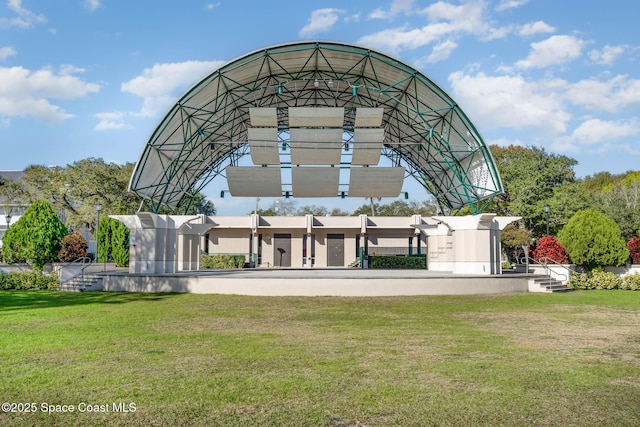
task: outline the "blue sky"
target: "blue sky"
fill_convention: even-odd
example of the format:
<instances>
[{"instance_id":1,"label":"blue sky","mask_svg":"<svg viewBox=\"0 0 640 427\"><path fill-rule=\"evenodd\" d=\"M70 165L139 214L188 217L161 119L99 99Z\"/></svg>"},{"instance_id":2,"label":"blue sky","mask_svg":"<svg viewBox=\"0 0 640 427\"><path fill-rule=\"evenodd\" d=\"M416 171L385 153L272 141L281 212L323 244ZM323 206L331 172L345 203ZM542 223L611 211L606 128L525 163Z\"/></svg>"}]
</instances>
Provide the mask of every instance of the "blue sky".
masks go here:
<instances>
[{"instance_id":1,"label":"blue sky","mask_svg":"<svg viewBox=\"0 0 640 427\"><path fill-rule=\"evenodd\" d=\"M0 4L0 170L21 170L31 164L66 165L91 156L115 163L136 162L148 137L172 102L195 82L224 63L252 51L275 44L303 40L325 40L360 44L396 57L418 69L447 91L464 109L488 144L536 146L577 159L576 174L581 177L603 171L614 173L640 169L640 34L636 21L640 7L627 0L597 2L590 0L445 0L436 2L415 0L279 1L262 2L243 0L196 1L108 0L2 0ZM219 188L208 191L220 214L246 214L255 201L219 199ZM341 207L344 201L327 200L324 205Z\"/></svg>"}]
</instances>

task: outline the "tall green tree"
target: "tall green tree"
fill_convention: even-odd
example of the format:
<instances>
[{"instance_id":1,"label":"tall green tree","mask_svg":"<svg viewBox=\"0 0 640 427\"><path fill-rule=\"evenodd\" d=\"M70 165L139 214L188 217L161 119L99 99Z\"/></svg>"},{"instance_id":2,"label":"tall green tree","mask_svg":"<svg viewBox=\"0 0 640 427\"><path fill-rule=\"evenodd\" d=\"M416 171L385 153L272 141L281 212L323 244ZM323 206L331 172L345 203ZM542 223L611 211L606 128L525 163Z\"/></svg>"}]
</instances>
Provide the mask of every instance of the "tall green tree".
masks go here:
<instances>
[{"instance_id":1,"label":"tall green tree","mask_svg":"<svg viewBox=\"0 0 640 427\"><path fill-rule=\"evenodd\" d=\"M41 165L31 165L25 169L25 174L20 182L15 182L10 185L0 185L0 197L9 195L19 203L29 204L35 201L48 201L56 212L62 216L66 224L73 229L85 228L91 232L95 232L97 219L96 205L100 203L103 215L118 214L133 214L145 206L136 194L128 191L128 185L134 166L133 162L122 165L106 162L100 158L89 158L75 162L64 167L48 167ZM163 209L160 213L204 214L209 215L215 214L215 205L199 192L193 201L185 199L174 211Z\"/></svg>"},{"instance_id":2,"label":"tall green tree","mask_svg":"<svg viewBox=\"0 0 640 427\"><path fill-rule=\"evenodd\" d=\"M614 177L614 182L610 183L594 193L594 197L598 207L602 210L604 214L611 218L615 218L623 236L627 240L631 239L640 229L640 172L628 172L625 174L619 175Z\"/></svg>"},{"instance_id":3,"label":"tall green tree","mask_svg":"<svg viewBox=\"0 0 640 427\"><path fill-rule=\"evenodd\" d=\"M523 227L532 231L536 237L546 234L546 220L544 207L552 198L556 189L563 184L575 181L575 174L573 167L578 163L575 159L565 156L548 153L543 148L515 146L501 147L493 145L490 149L500 173L504 188L504 193L496 198L487 211L492 211L502 215L522 216Z\"/></svg>"},{"instance_id":4,"label":"tall green tree","mask_svg":"<svg viewBox=\"0 0 640 427\"><path fill-rule=\"evenodd\" d=\"M506 259L518 262L520 262L522 257L525 253L525 248L531 244L533 240L531 231L524 228L519 227L519 225L515 223L510 223L501 231L501 239L503 255Z\"/></svg>"},{"instance_id":5,"label":"tall green tree","mask_svg":"<svg viewBox=\"0 0 640 427\"><path fill-rule=\"evenodd\" d=\"M598 206L593 193L587 192L580 181L566 181L554 188L551 198L548 200L549 210L548 214L550 235L557 235L558 231L579 211ZM539 238L541 230L539 226L538 231ZM545 223L547 213L545 211ZM545 225L545 235L546 233L546 223Z\"/></svg>"},{"instance_id":6,"label":"tall green tree","mask_svg":"<svg viewBox=\"0 0 640 427\"><path fill-rule=\"evenodd\" d=\"M101 217L97 233L98 257L97 262L115 262L117 267L123 267L128 266L130 250L130 231L126 225L119 221L109 217Z\"/></svg>"},{"instance_id":7,"label":"tall green tree","mask_svg":"<svg viewBox=\"0 0 640 427\"><path fill-rule=\"evenodd\" d=\"M11 263L28 262L35 270L42 271L46 263L57 261L63 238L68 234L67 228L60 220L49 203L45 201L35 201L26 211L15 224L6 231L3 237L3 256L6 262Z\"/></svg>"},{"instance_id":8,"label":"tall green tree","mask_svg":"<svg viewBox=\"0 0 640 427\"><path fill-rule=\"evenodd\" d=\"M624 265L629 259L630 254L626 244L616 223L595 208L591 208L576 213L558 234L558 240L567 252L571 261L576 264L585 266L590 270L596 267L615 266Z\"/></svg>"},{"instance_id":9,"label":"tall green tree","mask_svg":"<svg viewBox=\"0 0 640 427\"><path fill-rule=\"evenodd\" d=\"M96 204L101 203L103 214L134 214L141 203L138 196L127 191L129 179L133 170L133 164L129 163L122 166L114 163L107 163L101 158L88 158L69 165L60 171L59 192L53 197L67 213L67 223L74 228L84 227L95 232L97 217Z\"/></svg>"}]
</instances>

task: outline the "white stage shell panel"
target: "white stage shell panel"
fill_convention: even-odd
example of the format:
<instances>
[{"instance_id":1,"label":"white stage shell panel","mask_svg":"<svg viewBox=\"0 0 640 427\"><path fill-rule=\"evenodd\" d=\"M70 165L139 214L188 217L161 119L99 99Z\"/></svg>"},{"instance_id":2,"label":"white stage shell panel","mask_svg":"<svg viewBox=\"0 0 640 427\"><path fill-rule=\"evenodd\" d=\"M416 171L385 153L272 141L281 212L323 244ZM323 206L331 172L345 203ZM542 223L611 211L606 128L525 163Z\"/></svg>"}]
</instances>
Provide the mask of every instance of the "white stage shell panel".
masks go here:
<instances>
[{"instance_id":1,"label":"white stage shell panel","mask_svg":"<svg viewBox=\"0 0 640 427\"><path fill-rule=\"evenodd\" d=\"M350 179L348 197L397 197L401 192L404 179L405 168L401 167L361 167L359 168L351 168L350 175Z\"/></svg>"},{"instance_id":2,"label":"white stage shell panel","mask_svg":"<svg viewBox=\"0 0 640 427\"><path fill-rule=\"evenodd\" d=\"M336 197L338 193L339 185L340 172L339 168L325 167L297 167L292 169L292 183L293 195L296 197Z\"/></svg>"},{"instance_id":3,"label":"white stage shell panel","mask_svg":"<svg viewBox=\"0 0 640 427\"><path fill-rule=\"evenodd\" d=\"M282 197L281 178L281 172L279 167L270 168L266 167L243 166L241 167L226 167L227 181L231 195L241 197Z\"/></svg>"}]
</instances>

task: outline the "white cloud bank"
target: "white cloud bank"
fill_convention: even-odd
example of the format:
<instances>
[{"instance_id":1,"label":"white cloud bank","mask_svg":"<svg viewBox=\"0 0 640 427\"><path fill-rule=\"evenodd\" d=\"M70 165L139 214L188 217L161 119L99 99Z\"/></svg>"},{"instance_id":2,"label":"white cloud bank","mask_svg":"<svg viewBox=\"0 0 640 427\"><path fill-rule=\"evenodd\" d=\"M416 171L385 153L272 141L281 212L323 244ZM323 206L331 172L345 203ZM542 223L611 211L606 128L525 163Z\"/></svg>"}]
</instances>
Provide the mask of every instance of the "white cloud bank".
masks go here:
<instances>
[{"instance_id":1,"label":"white cloud bank","mask_svg":"<svg viewBox=\"0 0 640 427\"><path fill-rule=\"evenodd\" d=\"M85 81L76 76L85 70L71 66L64 66L57 72L49 68L31 71L22 67L0 67L0 115L6 124L13 117L32 117L47 122L55 122L71 118L73 115L67 112L59 106L54 104L51 100L65 100L81 98L91 93L98 92L101 86Z\"/></svg>"},{"instance_id":2,"label":"white cloud bank","mask_svg":"<svg viewBox=\"0 0 640 427\"><path fill-rule=\"evenodd\" d=\"M94 129L100 131L126 129L130 127L126 122L127 118L132 116L141 117L154 117L167 110L180 94L206 75L222 65L225 61L187 61L179 63L172 63L156 64L152 67L144 69L141 75L121 84L121 91L135 95L143 99L140 111L136 112L115 111L99 113L94 116L100 120Z\"/></svg>"},{"instance_id":3,"label":"white cloud bank","mask_svg":"<svg viewBox=\"0 0 640 427\"><path fill-rule=\"evenodd\" d=\"M558 65L565 64L581 56L585 42L580 39L573 36L565 35L555 35L543 41L531 43L531 50L528 57L515 63L515 67L520 69L543 68L554 65Z\"/></svg>"},{"instance_id":4,"label":"white cloud bank","mask_svg":"<svg viewBox=\"0 0 640 427\"><path fill-rule=\"evenodd\" d=\"M299 31L299 36L304 38L326 32L334 26L344 12L343 10L334 8L324 8L313 11L306 25Z\"/></svg>"},{"instance_id":5,"label":"white cloud bank","mask_svg":"<svg viewBox=\"0 0 640 427\"><path fill-rule=\"evenodd\" d=\"M38 14L26 9L22 5L22 0L10 0L7 2L8 8L16 15L12 17L0 17L0 29L6 29L14 27L25 29L30 28L38 24L47 22L47 18L42 14Z\"/></svg>"}]
</instances>

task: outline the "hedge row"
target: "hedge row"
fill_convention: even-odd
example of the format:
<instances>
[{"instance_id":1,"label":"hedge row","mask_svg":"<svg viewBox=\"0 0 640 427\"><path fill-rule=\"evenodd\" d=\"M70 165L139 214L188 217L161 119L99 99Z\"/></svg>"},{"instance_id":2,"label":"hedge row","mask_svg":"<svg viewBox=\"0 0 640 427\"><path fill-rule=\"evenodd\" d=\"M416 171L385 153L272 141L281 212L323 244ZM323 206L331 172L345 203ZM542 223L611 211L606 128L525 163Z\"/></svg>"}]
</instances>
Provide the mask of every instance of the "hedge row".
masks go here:
<instances>
[{"instance_id":1,"label":"hedge row","mask_svg":"<svg viewBox=\"0 0 640 427\"><path fill-rule=\"evenodd\" d=\"M636 273L623 276L622 277L610 272L599 271L595 270L590 275L584 274L573 274L568 284L575 289L588 290L640 290L640 274Z\"/></svg>"},{"instance_id":2,"label":"hedge row","mask_svg":"<svg viewBox=\"0 0 640 427\"><path fill-rule=\"evenodd\" d=\"M0 289L4 290L47 289L57 289L59 282L58 277L56 273L46 274L34 271L13 271L6 274L0 272Z\"/></svg>"},{"instance_id":3,"label":"hedge row","mask_svg":"<svg viewBox=\"0 0 640 427\"><path fill-rule=\"evenodd\" d=\"M426 269L426 256L372 256L369 256L369 268L374 269Z\"/></svg>"},{"instance_id":4,"label":"hedge row","mask_svg":"<svg viewBox=\"0 0 640 427\"><path fill-rule=\"evenodd\" d=\"M220 269L239 268L243 268L245 264L245 255L210 255L202 254L200 261L200 265L202 269Z\"/></svg>"}]
</instances>

